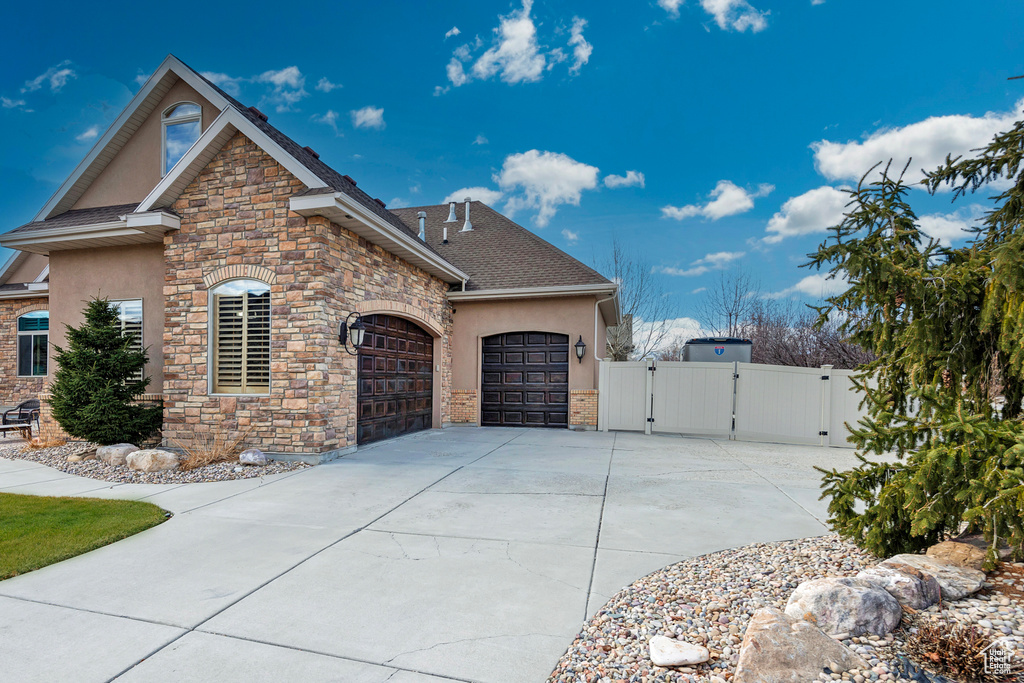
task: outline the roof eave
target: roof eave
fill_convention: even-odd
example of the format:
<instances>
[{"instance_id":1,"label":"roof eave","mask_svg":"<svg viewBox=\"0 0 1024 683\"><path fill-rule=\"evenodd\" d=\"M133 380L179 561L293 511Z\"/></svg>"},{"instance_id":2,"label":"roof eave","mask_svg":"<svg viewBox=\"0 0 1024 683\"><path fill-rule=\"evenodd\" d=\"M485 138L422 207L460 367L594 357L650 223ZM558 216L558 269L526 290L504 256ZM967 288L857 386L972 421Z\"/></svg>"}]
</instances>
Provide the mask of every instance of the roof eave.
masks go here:
<instances>
[{"instance_id":1,"label":"roof eave","mask_svg":"<svg viewBox=\"0 0 1024 683\"><path fill-rule=\"evenodd\" d=\"M164 230L154 230L143 226L129 227L126 220L120 220L89 225L34 230L23 233L8 233L0 238L0 246L27 252L47 255L52 251L86 248L98 246L112 246L151 243L162 243Z\"/></svg>"},{"instance_id":2,"label":"roof eave","mask_svg":"<svg viewBox=\"0 0 1024 683\"><path fill-rule=\"evenodd\" d=\"M0 292L0 300L26 299L29 298L48 298L48 283L36 283L45 286L26 289L14 292Z\"/></svg>"},{"instance_id":3,"label":"roof eave","mask_svg":"<svg viewBox=\"0 0 1024 683\"><path fill-rule=\"evenodd\" d=\"M346 194L341 192L294 196L290 200L290 207L293 212L306 217L321 216L355 233L401 258L450 284L465 282L470 276L434 253L420 240L403 232Z\"/></svg>"}]
</instances>

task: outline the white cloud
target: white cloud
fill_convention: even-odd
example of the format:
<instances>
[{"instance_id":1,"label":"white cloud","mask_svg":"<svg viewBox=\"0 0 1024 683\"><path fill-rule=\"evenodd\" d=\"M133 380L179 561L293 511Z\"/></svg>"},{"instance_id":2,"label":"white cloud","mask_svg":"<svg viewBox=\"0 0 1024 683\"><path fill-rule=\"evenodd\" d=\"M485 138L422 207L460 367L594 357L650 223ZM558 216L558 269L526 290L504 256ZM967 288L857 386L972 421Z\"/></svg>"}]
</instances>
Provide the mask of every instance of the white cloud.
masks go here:
<instances>
[{"instance_id":1,"label":"white cloud","mask_svg":"<svg viewBox=\"0 0 1024 683\"><path fill-rule=\"evenodd\" d=\"M746 212L754 207L754 199L766 196L774 190L774 186L769 184L760 184L757 190L753 191L742 188L727 180L720 180L710 194L711 201L703 205L690 205L679 207L668 205L662 208L662 217L680 220L692 217L699 216L712 220L718 220L725 217Z\"/></svg>"},{"instance_id":2,"label":"white cloud","mask_svg":"<svg viewBox=\"0 0 1024 683\"><path fill-rule=\"evenodd\" d=\"M575 244L579 239L579 233L564 228L561 232L562 236L571 244Z\"/></svg>"},{"instance_id":3,"label":"white cloud","mask_svg":"<svg viewBox=\"0 0 1024 683\"><path fill-rule=\"evenodd\" d=\"M457 26L453 26L450 30L446 32L444 38L447 39L447 38L460 35L461 31L459 30Z\"/></svg>"},{"instance_id":4,"label":"white cloud","mask_svg":"<svg viewBox=\"0 0 1024 683\"><path fill-rule=\"evenodd\" d=\"M495 29L496 44L484 52L473 66L472 71L477 78L486 79L498 74L503 81L511 84L540 80L545 64L545 57L540 54L536 36L536 28L530 15L533 0L523 0L521 9L501 17L499 27Z\"/></svg>"},{"instance_id":5,"label":"white cloud","mask_svg":"<svg viewBox=\"0 0 1024 683\"><path fill-rule=\"evenodd\" d=\"M574 60L572 65L569 69L570 73L575 75L579 73L582 66L588 62L593 50L593 46L583 36L583 29L587 26L587 21L578 17L573 17L573 22L570 33L570 37L568 44L573 47L573 54Z\"/></svg>"},{"instance_id":6,"label":"white cloud","mask_svg":"<svg viewBox=\"0 0 1024 683\"><path fill-rule=\"evenodd\" d=\"M76 141L83 143L93 140L99 135L100 129L98 125L95 125L90 127L75 137Z\"/></svg>"},{"instance_id":7,"label":"white cloud","mask_svg":"<svg viewBox=\"0 0 1024 683\"><path fill-rule=\"evenodd\" d=\"M985 210L982 206L975 204L948 214L933 214L918 217L918 225L921 231L948 247L955 241L973 236L967 230L975 225L975 221L983 215Z\"/></svg>"},{"instance_id":8,"label":"white cloud","mask_svg":"<svg viewBox=\"0 0 1024 683\"><path fill-rule=\"evenodd\" d=\"M841 277L832 278L827 274L819 274L807 275L794 285L779 292L766 295L766 297L775 299L788 297L799 298L823 299L844 292L849 286L848 282Z\"/></svg>"},{"instance_id":9,"label":"white cloud","mask_svg":"<svg viewBox=\"0 0 1024 683\"><path fill-rule=\"evenodd\" d=\"M468 197L475 201L480 201L488 205L492 205L501 200L504 195L503 192L479 186L477 187L469 187L454 191L444 198L441 203L446 204L454 201L458 203L464 202L465 198Z\"/></svg>"},{"instance_id":10,"label":"white cloud","mask_svg":"<svg viewBox=\"0 0 1024 683\"><path fill-rule=\"evenodd\" d=\"M485 145L489 142L487 138L481 134L477 135L472 144L475 145Z\"/></svg>"},{"instance_id":11,"label":"white cloud","mask_svg":"<svg viewBox=\"0 0 1024 683\"><path fill-rule=\"evenodd\" d=\"M623 176L616 175L612 174L605 177L603 182L605 186L611 189L634 186L645 187L645 177L643 173L638 171L630 170Z\"/></svg>"},{"instance_id":12,"label":"white cloud","mask_svg":"<svg viewBox=\"0 0 1024 683\"><path fill-rule=\"evenodd\" d=\"M454 87L459 87L470 81L470 77L465 72L462 62L456 57L453 57L446 68L447 77ZM438 92L435 89L435 94Z\"/></svg>"},{"instance_id":13,"label":"white cloud","mask_svg":"<svg viewBox=\"0 0 1024 683\"><path fill-rule=\"evenodd\" d=\"M751 6L747 0L700 0L700 4L704 11L711 15L718 27L723 30L734 30L740 32L748 30L755 33L767 28L767 16L771 13L767 11L762 12ZM686 0L658 0L658 5L664 9L672 18L679 18L680 8Z\"/></svg>"},{"instance_id":14,"label":"white cloud","mask_svg":"<svg viewBox=\"0 0 1024 683\"><path fill-rule=\"evenodd\" d=\"M816 170L830 180L843 180L858 181L875 163L893 161L892 168L899 172L910 158L912 162L905 180L912 183L921 179L920 169L933 170L943 164L947 154L962 155L989 143L995 134L1009 130L1017 119L1024 103L1022 98L1007 112L989 112L982 116L960 115L935 116L903 127L881 129L867 136L861 141L849 141L844 143L822 140L812 144Z\"/></svg>"},{"instance_id":15,"label":"white cloud","mask_svg":"<svg viewBox=\"0 0 1024 683\"><path fill-rule=\"evenodd\" d=\"M283 69L266 71L255 78L254 82L271 85L271 91L264 96L263 101L274 105L277 112L291 111L300 100L308 96L308 92L304 90L305 79L300 70L295 65Z\"/></svg>"},{"instance_id":16,"label":"white cloud","mask_svg":"<svg viewBox=\"0 0 1024 683\"><path fill-rule=\"evenodd\" d=\"M140 73L135 76L134 81L137 85L141 87L147 82L149 78L149 74L144 73Z\"/></svg>"},{"instance_id":17,"label":"white cloud","mask_svg":"<svg viewBox=\"0 0 1024 683\"><path fill-rule=\"evenodd\" d=\"M713 17L719 28L723 30L731 29L740 32L749 29L752 33L756 33L767 28L767 21L768 11L762 12L754 8L745 0L701 0L701 5L704 10Z\"/></svg>"},{"instance_id":18,"label":"white cloud","mask_svg":"<svg viewBox=\"0 0 1024 683\"><path fill-rule=\"evenodd\" d=\"M26 104L25 100L21 99L12 99L5 97L0 96L0 107L7 109L17 108L24 107Z\"/></svg>"},{"instance_id":19,"label":"white cloud","mask_svg":"<svg viewBox=\"0 0 1024 683\"><path fill-rule=\"evenodd\" d=\"M367 106L360 109L350 111L354 128L376 129L380 130L386 127L383 116L384 111L383 108L376 108L371 106Z\"/></svg>"},{"instance_id":20,"label":"white cloud","mask_svg":"<svg viewBox=\"0 0 1024 683\"><path fill-rule=\"evenodd\" d=\"M689 268L682 269L673 267L656 267L656 271L667 275L689 277L702 275L713 270L721 270L726 268L734 261L744 256L745 252L723 252L710 253L702 258L692 262Z\"/></svg>"},{"instance_id":21,"label":"white cloud","mask_svg":"<svg viewBox=\"0 0 1024 683\"><path fill-rule=\"evenodd\" d=\"M442 95L446 93L450 90L450 86L435 86L433 93L433 96L437 97Z\"/></svg>"},{"instance_id":22,"label":"white cloud","mask_svg":"<svg viewBox=\"0 0 1024 683\"><path fill-rule=\"evenodd\" d=\"M691 294L698 294L703 292L707 290L707 288L705 287L700 287L691 291Z\"/></svg>"},{"instance_id":23,"label":"white cloud","mask_svg":"<svg viewBox=\"0 0 1024 683\"><path fill-rule=\"evenodd\" d=\"M775 213L769 221L766 228L767 235L764 239L765 243L776 244L788 237L825 232L842 221L850 196L845 191L829 186L822 186L787 200L782 206L779 212Z\"/></svg>"},{"instance_id":24,"label":"white cloud","mask_svg":"<svg viewBox=\"0 0 1024 683\"><path fill-rule=\"evenodd\" d=\"M222 89L226 92L234 97L238 97L241 92L241 84L250 80L242 77L233 77L227 74L218 72L201 72L202 76Z\"/></svg>"},{"instance_id":25,"label":"white cloud","mask_svg":"<svg viewBox=\"0 0 1024 683\"><path fill-rule=\"evenodd\" d=\"M811 0L811 4L812 6L816 5L820 5L824 4L826 0Z\"/></svg>"},{"instance_id":26,"label":"white cloud","mask_svg":"<svg viewBox=\"0 0 1024 683\"><path fill-rule=\"evenodd\" d=\"M534 149L524 153L509 155L505 160L500 173L494 175L494 180L504 192L512 195L505 205L505 210L511 215L522 209L539 209L533 221L539 227L545 227L555 214L558 206L564 204L579 206L582 191L597 188L599 168L576 161L567 155Z\"/></svg>"},{"instance_id":27,"label":"white cloud","mask_svg":"<svg viewBox=\"0 0 1024 683\"><path fill-rule=\"evenodd\" d=\"M342 88L344 86L332 82L326 77L322 77L317 83L315 87L316 90L321 92L328 93L336 89Z\"/></svg>"},{"instance_id":28,"label":"white cloud","mask_svg":"<svg viewBox=\"0 0 1024 683\"><path fill-rule=\"evenodd\" d=\"M658 5L668 12L671 17L675 18L679 16L679 8L686 0L658 0Z\"/></svg>"},{"instance_id":29,"label":"white cloud","mask_svg":"<svg viewBox=\"0 0 1024 683\"><path fill-rule=\"evenodd\" d=\"M314 115L309 118L313 122L330 126L337 136L341 136L343 134L339 131L338 124L339 113L333 110L329 110L321 115Z\"/></svg>"},{"instance_id":30,"label":"white cloud","mask_svg":"<svg viewBox=\"0 0 1024 683\"><path fill-rule=\"evenodd\" d=\"M39 91L44 85L48 85L52 93L59 92L66 84L71 79L77 78L76 72L70 68L71 60L65 60L47 70L33 79L26 81L24 85L21 89L22 93Z\"/></svg>"}]
</instances>

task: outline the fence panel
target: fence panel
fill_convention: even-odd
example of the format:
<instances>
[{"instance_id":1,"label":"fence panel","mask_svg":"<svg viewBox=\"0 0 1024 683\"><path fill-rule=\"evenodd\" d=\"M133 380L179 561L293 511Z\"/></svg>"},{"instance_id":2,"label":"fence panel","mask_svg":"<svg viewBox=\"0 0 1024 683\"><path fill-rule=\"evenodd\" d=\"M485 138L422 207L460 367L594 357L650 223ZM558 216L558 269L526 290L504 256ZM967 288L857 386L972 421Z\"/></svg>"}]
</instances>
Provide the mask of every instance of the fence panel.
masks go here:
<instances>
[{"instance_id":1,"label":"fence panel","mask_svg":"<svg viewBox=\"0 0 1024 683\"><path fill-rule=\"evenodd\" d=\"M866 415L866 410L859 408L859 404L865 394L855 390L855 386L851 378L855 371L849 370L832 370L832 379L830 383L831 401L831 412L829 424L827 426L828 434L828 444L832 446L853 447L847 440L851 432L845 427L846 423L856 426L858 420Z\"/></svg>"},{"instance_id":2,"label":"fence panel","mask_svg":"<svg viewBox=\"0 0 1024 683\"><path fill-rule=\"evenodd\" d=\"M733 363L695 362L660 362L656 364L653 381L653 431L699 436L728 437L732 430L733 396L734 390Z\"/></svg>"},{"instance_id":3,"label":"fence panel","mask_svg":"<svg viewBox=\"0 0 1024 683\"><path fill-rule=\"evenodd\" d=\"M650 403L648 382L649 378L648 362L616 362L602 361L600 365L599 402L599 429L606 431L611 430L643 431L647 429Z\"/></svg>"},{"instance_id":4,"label":"fence panel","mask_svg":"<svg viewBox=\"0 0 1024 683\"><path fill-rule=\"evenodd\" d=\"M802 444L822 444L822 430L823 402L831 397L826 391L829 384L822 380L822 368L805 368L739 363L736 393L735 439L754 441L771 441Z\"/></svg>"}]
</instances>

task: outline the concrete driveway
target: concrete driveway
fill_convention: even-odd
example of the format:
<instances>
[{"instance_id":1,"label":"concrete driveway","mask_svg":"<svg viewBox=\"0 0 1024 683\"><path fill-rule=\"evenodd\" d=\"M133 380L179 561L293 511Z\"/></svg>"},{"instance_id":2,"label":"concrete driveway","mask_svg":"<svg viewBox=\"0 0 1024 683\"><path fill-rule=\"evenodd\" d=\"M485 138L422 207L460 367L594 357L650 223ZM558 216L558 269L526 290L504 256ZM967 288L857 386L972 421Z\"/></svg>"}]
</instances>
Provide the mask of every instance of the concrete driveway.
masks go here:
<instances>
[{"instance_id":1,"label":"concrete driveway","mask_svg":"<svg viewBox=\"0 0 1024 683\"><path fill-rule=\"evenodd\" d=\"M0 582L0 656L6 680L16 681L321 681L416 683L449 680L502 683L543 681L587 618L619 589L655 569L692 556L750 543L825 534L815 465L844 467L853 463L853 451L634 434L534 430L455 428L421 433L368 447L333 463L264 479L185 485L112 485L67 475L33 463L0 460L0 492L144 499L176 513L169 522L112 545L32 573Z\"/></svg>"}]
</instances>

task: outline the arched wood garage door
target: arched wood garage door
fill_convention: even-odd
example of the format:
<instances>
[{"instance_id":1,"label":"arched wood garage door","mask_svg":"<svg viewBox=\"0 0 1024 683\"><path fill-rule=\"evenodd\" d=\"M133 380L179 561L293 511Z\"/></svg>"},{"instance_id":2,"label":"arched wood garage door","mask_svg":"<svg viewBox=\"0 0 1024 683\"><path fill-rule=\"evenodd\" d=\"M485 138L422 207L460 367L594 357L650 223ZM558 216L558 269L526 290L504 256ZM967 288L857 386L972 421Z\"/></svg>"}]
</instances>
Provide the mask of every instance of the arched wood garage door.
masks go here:
<instances>
[{"instance_id":1,"label":"arched wood garage door","mask_svg":"<svg viewBox=\"0 0 1024 683\"><path fill-rule=\"evenodd\" d=\"M541 332L516 332L490 336L483 339L481 425L489 426L568 427L568 376L569 348L567 335Z\"/></svg>"},{"instance_id":2,"label":"arched wood garage door","mask_svg":"<svg viewBox=\"0 0 1024 683\"><path fill-rule=\"evenodd\" d=\"M358 352L357 443L362 444L430 428L432 424L432 389L433 339L430 334L415 324L404 319L385 315L371 315L362 317L366 330L365 339Z\"/></svg>"}]
</instances>

